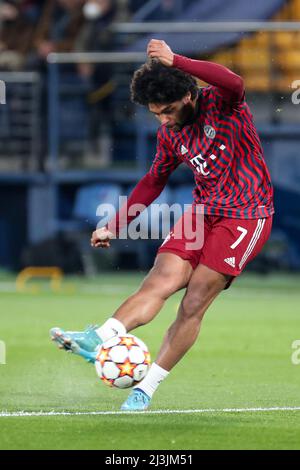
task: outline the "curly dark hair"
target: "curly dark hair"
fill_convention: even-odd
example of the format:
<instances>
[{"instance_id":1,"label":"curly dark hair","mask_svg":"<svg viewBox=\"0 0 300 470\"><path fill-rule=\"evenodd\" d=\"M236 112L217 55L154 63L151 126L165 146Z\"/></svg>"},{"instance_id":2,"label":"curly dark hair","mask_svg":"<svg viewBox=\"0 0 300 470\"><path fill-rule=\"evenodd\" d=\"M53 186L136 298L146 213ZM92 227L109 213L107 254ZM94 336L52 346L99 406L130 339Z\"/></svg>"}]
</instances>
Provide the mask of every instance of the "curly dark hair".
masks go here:
<instances>
[{"instance_id":1,"label":"curly dark hair","mask_svg":"<svg viewBox=\"0 0 300 470\"><path fill-rule=\"evenodd\" d=\"M181 99L190 91L193 100L197 95L198 86L195 78L190 75L175 68L169 67L162 64L156 59L151 59L150 61L144 64L137 70L135 72L132 79L130 88L131 92L131 99L134 103L142 105L148 105L149 103L162 104L168 104Z\"/></svg>"}]
</instances>

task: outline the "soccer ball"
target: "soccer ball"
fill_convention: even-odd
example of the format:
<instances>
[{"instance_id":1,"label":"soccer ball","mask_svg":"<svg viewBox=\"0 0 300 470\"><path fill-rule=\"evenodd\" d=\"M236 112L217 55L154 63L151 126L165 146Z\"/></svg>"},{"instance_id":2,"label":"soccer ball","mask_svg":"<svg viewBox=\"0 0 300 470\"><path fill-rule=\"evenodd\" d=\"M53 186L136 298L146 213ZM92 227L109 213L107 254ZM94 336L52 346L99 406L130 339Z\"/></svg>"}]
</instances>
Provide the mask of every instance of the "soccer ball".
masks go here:
<instances>
[{"instance_id":1,"label":"soccer ball","mask_svg":"<svg viewBox=\"0 0 300 470\"><path fill-rule=\"evenodd\" d=\"M141 340L134 336L129 334L125 336L117 336L107 341L101 345L98 351L95 363L96 371L99 378L106 384L112 387L122 388L127 388L135 385L145 377L148 371L150 364L150 354L146 345Z\"/></svg>"}]
</instances>

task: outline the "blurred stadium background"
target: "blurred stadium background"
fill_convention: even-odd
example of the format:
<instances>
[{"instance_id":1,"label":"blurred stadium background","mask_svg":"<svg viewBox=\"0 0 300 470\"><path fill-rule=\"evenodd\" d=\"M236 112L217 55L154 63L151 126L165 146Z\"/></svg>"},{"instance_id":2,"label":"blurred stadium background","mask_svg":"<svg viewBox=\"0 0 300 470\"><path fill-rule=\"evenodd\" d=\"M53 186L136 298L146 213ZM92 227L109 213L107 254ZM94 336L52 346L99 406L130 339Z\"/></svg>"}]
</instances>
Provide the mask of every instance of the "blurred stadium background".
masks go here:
<instances>
[{"instance_id":1,"label":"blurred stadium background","mask_svg":"<svg viewBox=\"0 0 300 470\"><path fill-rule=\"evenodd\" d=\"M7 94L6 104L0 106L0 267L6 271L18 271L27 266L57 266L67 273L93 274L108 269L147 269L151 264L159 241L117 242L105 253L89 249L89 235L97 223L96 208L101 201L117 204L119 194L127 194L149 167L155 148L157 123L143 110L130 103L129 84L133 71L146 60L145 49L150 37L165 39L175 52L195 58L208 59L224 64L243 76L246 82L247 98L254 114L275 188L276 215L272 237L262 255L249 268L266 273L273 270L294 271L300 270L300 127L299 105L292 103L293 82L300 78L300 28L300 0L267 0L263 2L243 0L93 0L3 0L0 5L0 79L6 82ZM188 203L191 197L192 175L182 167L171 177L169 185L161 197L161 201Z\"/></svg>"},{"instance_id":2,"label":"blurred stadium background","mask_svg":"<svg viewBox=\"0 0 300 470\"><path fill-rule=\"evenodd\" d=\"M234 449L299 449L299 374L300 352L297 340L299 330L300 212L300 105L292 102L292 93L299 101L300 74L300 0L1 0L0 5L0 79L6 83L6 104L0 104L0 295L1 299L0 356L0 448L11 449L91 449ZM133 72L145 59L146 44L151 37L163 39L178 53L196 58L212 60L226 65L245 78L248 101L254 114L275 188L276 211L272 236L264 251L247 269L247 273L211 306L200 339L172 373L153 401L154 410L204 409L205 413L146 416L54 416L52 412L92 412L118 410L127 393L99 385L94 369L75 358L57 351L49 341L48 330L57 324L67 329L82 329L88 322L101 324L135 289L152 263L159 240L115 240L110 250L90 250L89 238L99 219L96 215L97 204L108 202L117 205L119 195L126 195L150 166L155 150L157 122L146 111L130 103L129 84ZM182 291L170 299L157 319L137 332L148 345L154 360L164 332L173 319L182 296ZM159 201L184 204L191 201L192 173L179 167ZM45 283L24 285L31 276L51 276L51 293ZM257 413L224 413L222 409L257 408ZM35 413L45 411L45 416L19 416L21 410ZM62 272L74 275L61 284ZM155 232L162 223L156 220Z\"/></svg>"}]
</instances>

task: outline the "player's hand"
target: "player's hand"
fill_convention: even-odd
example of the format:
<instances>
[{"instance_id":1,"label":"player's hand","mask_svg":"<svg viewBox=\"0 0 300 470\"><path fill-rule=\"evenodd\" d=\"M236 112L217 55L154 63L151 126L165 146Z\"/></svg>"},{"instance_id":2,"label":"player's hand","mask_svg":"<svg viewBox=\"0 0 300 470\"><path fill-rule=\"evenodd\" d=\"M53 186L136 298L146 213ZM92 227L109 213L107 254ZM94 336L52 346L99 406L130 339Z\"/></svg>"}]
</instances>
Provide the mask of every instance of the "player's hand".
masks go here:
<instances>
[{"instance_id":1,"label":"player's hand","mask_svg":"<svg viewBox=\"0 0 300 470\"><path fill-rule=\"evenodd\" d=\"M109 248L110 246L110 240L114 237L113 233L109 231L105 226L94 231L91 238L91 246L97 248Z\"/></svg>"},{"instance_id":2,"label":"player's hand","mask_svg":"<svg viewBox=\"0 0 300 470\"><path fill-rule=\"evenodd\" d=\"M171 67L173 64L174 58L174 54L171 49L165 42L165 41L153 39L148 43L147 49L147 53L148 57L152 58L156 58L164 65Z\"/></svg>"}]
</instances>

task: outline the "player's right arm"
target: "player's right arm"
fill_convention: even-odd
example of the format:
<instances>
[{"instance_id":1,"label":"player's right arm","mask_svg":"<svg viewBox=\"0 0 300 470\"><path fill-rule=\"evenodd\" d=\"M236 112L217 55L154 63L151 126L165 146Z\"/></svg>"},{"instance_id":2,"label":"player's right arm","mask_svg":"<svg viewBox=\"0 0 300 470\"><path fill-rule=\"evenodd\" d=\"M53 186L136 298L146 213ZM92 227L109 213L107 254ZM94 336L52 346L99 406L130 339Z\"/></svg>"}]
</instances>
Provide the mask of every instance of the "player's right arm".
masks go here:
<instances>
[{"instance_id":1,"label":"player's right arm","mask_svg":"<svg viewBox=\"0 0 300 470\"><path fill-rule=\"evenodd\" d=\"M92 233L91 244L94 247L99 247L106 248L110 246L110 240L118 235L121 229L126 226L140 214L140 211L132 211L133 206L137 204L142 205L146 208L160 195L166 185L170 175L179 165L181 161L174 153L170 146L167 136L165 134L165 130L162 126L158 131L157 140L157 149L155 158L149 171L139 182L135 187L131 193L126 204L119 210L114 219L109 222L107 226L96 230Z\"/></svg>"},{"instance_id":2,"label":"player's right arm","mask_svg":"<svg viewBox=\"0 0 300 470\"><path fill-rule=\"evenodd\" d=\"M237 103L243 101L245 92L243 79L241 77L224 66L213 62L200 60L191 59L174 53L166 43L161 40L153 39L148 43L147 50L148 57L156 58L162 63L167 66L177 68L202 80L218 89L221 96L226 102L233 103Z\"/></svg>"},{"instance_id":3,"label":"player's right arm","mask_svg":"<svg viewBox=\"0 0 300 470\"><path fill-rule=\"evenodd\" d=\"M160 178L153 176L149 171L139 182L135 187L129 196L127 203L105 227L100 228L93 232L91 241L91 245L94 247L108 248L110 245L110 240L118 235L121 229L130 223L140 212L134 215L128 215L131 214L130 208L137 204L147 207L160 195L166 184L168 178Z\"/></svg>"}]
</instances>

